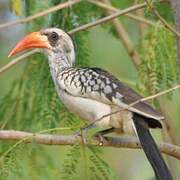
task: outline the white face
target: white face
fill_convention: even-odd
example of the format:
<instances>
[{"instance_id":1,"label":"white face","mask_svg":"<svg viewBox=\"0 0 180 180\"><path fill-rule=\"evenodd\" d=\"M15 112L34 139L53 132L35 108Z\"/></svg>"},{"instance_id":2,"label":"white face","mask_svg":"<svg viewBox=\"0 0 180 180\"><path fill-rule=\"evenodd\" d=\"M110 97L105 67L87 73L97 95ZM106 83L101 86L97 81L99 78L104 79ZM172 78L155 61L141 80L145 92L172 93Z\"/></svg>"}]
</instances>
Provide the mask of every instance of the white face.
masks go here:
<instances>
[{"instance_id":1,"label":"white face","mask_svg":"<svg viewBox=\"0 0 180 180\"><path fill-rule=\"evenodd\" d=\"M68 57L68 61L69 60L73 61L69 63L74 64L75 59L75 55L74 46L73 42L71 38L67 33L60 29L56 28L49 28L40 31L41 35L45 37L47 40L51 48L49 49L44 49L48 55L49 56L51 56L55 54L57 55L62 53Z\"/></svg>"}]
</instances>

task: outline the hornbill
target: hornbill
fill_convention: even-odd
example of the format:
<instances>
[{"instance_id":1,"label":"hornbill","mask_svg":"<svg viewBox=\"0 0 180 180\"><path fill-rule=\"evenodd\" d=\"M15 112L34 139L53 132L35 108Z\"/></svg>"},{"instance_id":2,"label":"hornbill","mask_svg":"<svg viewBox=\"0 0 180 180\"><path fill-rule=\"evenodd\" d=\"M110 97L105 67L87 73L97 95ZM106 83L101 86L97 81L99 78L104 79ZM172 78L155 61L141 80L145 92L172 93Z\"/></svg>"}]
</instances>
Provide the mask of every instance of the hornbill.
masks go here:
<instances>
[{"instance_id":1,"label":"hornbill","mask_svg":"<svg viewBox=\"0 0 180 180\"><path fill-rule=\"evenodd\" d=\"M157 146L150 133L149 128L162 128L161 121L163 117L162 115L145 102L140 102L129 108L125 109L130 104L142 98L139 94L108 72L99 68L92 68L88 67L82 68L78 68L74 67L75 59L75 53L73 41L69 35L61 29L55 28L49 28L30 33L21 40L10 53L9 57L25 50L32 48L38 48L47 55L51 74L59 97L63 103L67 106L69 110L85 120L88 120L95 125L105 129L98 134L105 134L111 132L115 132L119 134L133 134L138 136L143 149L154 171L157 180L172 180L172 177L157 147ZM107 116L97 121L100 118L117 110L121 110L118 113Z\"/></svg>"}]
</instances>

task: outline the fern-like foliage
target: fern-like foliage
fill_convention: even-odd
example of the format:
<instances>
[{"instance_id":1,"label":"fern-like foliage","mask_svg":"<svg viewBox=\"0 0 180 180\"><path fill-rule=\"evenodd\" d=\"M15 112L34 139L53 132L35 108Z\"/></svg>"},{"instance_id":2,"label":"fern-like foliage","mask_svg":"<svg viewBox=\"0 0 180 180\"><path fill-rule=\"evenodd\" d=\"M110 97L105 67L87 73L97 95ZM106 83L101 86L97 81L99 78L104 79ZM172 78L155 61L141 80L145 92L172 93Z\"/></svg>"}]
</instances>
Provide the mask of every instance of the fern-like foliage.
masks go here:
<instances>
[{"instance_id":1,"label":"fern-like foliage","mask_svg":"<svg viewBox=\"0 0 180 180\"><path fill-rule=\"evenodd\" d=\"M102 156L102 152L100 149L89 146L86 146L82 145L82 146L75 144L72 148L67 154L67 158L64 162L64 164L61 178L64 180L68 179L69 180L87 179L92 180L90 179L101 180L109 180L109 179L113 180L117 179L109 165L103 160ZM79 172L81 173L76 173Z\"/></svg>"},{"instance_id":2,"label":"fern-like foliage","mask_svg":"<svg viewBox=\"0 0 180 180\"><path fill-rule=\"evenodd\" d=\"M144 91L149 94L154 94L162 90L164 90L171 87L178 82L178 75L177 56L177 52L175 39L174 35L157 22L157 25L150 30L146 35L142 43L141 50L140 48L142 62L139 68L139 73L142 84L143 82L144 88L145 86Z\"/></svg>"},{"instance_id":3,"label":"fern-like foliage","mask_svg":"<svg viewBox=\"0 0 180 180\"><path fill-rule=\"evenodd\" d=\"M99 149L93 147L89 147L89 152L90 150L89 156L90 162L90 166L89 168L91 173L92 179L106 180L110 179L113 180L117 179L117 178L112 170L107 163L103 160L102 155L102 151Z\"/></svg>"},{"instance_id":4,"label":"fern-like foliage","mask_svg":"<svg viewBox=\"0 0 180 180\"><path fill-rule=\"evenodd\" d=\"M61 174L61 178L64 180L68 179L69 180L73 180L77 178L78 173L77 169L78 171L78 165L80 164L81 154L81 149L79 145L75 144L69 151L66 155L67 158L65 160L63 164L63 166Z\"/></svg>"}]
</instances>

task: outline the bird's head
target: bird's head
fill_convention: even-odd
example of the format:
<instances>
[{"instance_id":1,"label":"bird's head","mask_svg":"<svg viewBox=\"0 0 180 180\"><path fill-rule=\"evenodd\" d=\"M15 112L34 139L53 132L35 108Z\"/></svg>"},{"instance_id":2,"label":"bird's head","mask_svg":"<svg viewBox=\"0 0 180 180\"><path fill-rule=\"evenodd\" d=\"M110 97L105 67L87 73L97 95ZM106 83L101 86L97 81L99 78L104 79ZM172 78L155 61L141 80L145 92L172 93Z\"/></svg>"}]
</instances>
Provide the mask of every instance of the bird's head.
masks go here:
<instances>
[{"instance_id":1,"label":"bird's head","mask_svg":"<svg viewBox=\"0 0 180 180\"><path fill-rule=\"evenodd\" d=\"M11 51L8 56L9 57L10 57L18 53L25 51L25 50L37 48L41 50L50 57L49 59L57 58L61 59L60 57L64 56L71 65L74 64L75 59L75 55L74 46L73 42L71 38L67 33L60 29L56 28L47 28L49 29L45 29L35 32L33 32L25 36Z\"/></svg>"}]
</instances>

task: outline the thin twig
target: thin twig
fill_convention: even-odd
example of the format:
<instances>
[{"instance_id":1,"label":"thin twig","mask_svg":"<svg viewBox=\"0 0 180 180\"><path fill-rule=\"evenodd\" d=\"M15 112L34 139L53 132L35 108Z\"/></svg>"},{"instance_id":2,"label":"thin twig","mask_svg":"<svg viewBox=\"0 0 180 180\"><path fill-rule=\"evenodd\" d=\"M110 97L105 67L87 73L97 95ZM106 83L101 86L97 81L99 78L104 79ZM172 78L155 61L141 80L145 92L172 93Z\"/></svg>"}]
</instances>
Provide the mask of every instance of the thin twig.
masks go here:
<instances>
[{"instance_id":1,"label":"thin twig","mask_svg":"<svg viewBox=\"0 0 180 180\"><path fill-rule=\"evenodd\" d=\"M95 26L101 24L111 21L111 20L123 15L124 15L130 12L136 11L136 10L144 8L146 5L146 3L142 3L142 4L135 5L119 11L115 13L114 13L111 15L105 17L93 22L83 25L75 29L70 31L70 33L74 33L80 31L85 30L87 29Z\"/></svg>"},{"instance_id":2,"label":"thin twig","mask_svg":"<svg viewBox=\"0 0 180 180\"><path fill-rule=\"evenodd\" d=\"M117 12L121 11L119 9L114 7L110 5L108 5L104 3L94 0L87 0L87 1L96 5L104 9L109 10L113 12ZM130 13L128 14L126 14L124 15L132 19L145 24L153 26L156 24L152 21L150 20L148 20L139 16L136 16Z\"/></svg>"},{"instance_id":3,"label":"thin twig","mask_svg":"<svg viewBox=\"0 0 180 180\"><path fill-rule=\"evenodd\" d=\"M140 60L139 54L136 51L130 38L128 33L122 23L117 19L113 19L112 21L112 25L113 25L119 38L120 38L122 43L127 51L128 54L132 60L132 61L136 67L137 69L141 61ZM109 0L101 0L104 4L109 5L111 5ZM108 15L112 14L112 12L108 10L106 10L106 14Z\"/></svg>"},{"instance_id":4,"label":"thin twig","mask_svg":"<svg viewBox=\"0 0 180 180\"><path fill-rule=\"evenodd\" d=\"M17 20L15 21L9 22L2 24L0 24L0 28L3 28L8 27L14 25L26 23L38 18L44 16L48 15L50 13L54 12L58 10L63 9L67 7L69 7L82 1L83 0L71 0L66 2L65 2L52 7L44 11L38 13L31 16L25 17L27 18Z\"/></svg>"},{"instance_id":5,"label":"thin twig","mask_svg":"<svg viewBox=\"0 0 180 180\"><path fill-rule=\"evenodd\" d=\"M173 87L158 93L144 98L138 99L140 100L134 101L135 102L129 104L128 106L121 109L117 111L115 111L111 113L104 115L92 123L99 121L104 118L109 116L113 114L115 114L124 110L126 110L135 105L141 102L143 102L154 99L161 96L176 90L179 89L180 89L180 84L177 84L177 85Z\"/></svg>"},{"instance_id":6,"label":"thin twig","mask_svg":"<svg viewBox=\"0 0 180 180\"><path fill-rule=\"evenodd\" d=\"M50 145L72 145L76 143L83 143L81 137L76 135L61 135L43 134L29 133L29 132L10 130L0 130L0 139L3 140L17 141L21 142L17 144L19 144L23 142L26 143L35 142L39 144ZM142 148L138 139L133 137L129 138L119 137L104 137L103 140L103 144L99 145L99 140L95 138L92 140L91 144L87 144L89 145L93 145L103 147L107 147L126 148L137 149ZM165 143L160 143L158 146L161 152L171 156L175 158L180 159L180 147L171 144Z\"/></svg>"},{"instance_id":7,"label":"thin twig","mask_svg":"<svg viewBox=\"0 0 180 180\"><path fill-rule=\"evenodd\" d=\"M39 51L36 49L33 50L29 51L25 53L24 53L16 58L15 57L12 61L5 65L1 68L0 69L0 74L4 72L13 66L24 60L24 59L37 52Z\"/></svg>"},{"instance_id":8,"label":"thin twig","mask_svg":"<svg viewBox=\"0 0 180 180\"><path fill-rule=\"evenodd\" d=\"M147 4L147 5L158 18L165 27L179 37L180 37L180 33L175 30L176 29L172 27L159 13L154 7L151 3L150 4L148 0L145 0Z\"/></svg>"}]
</instances>

